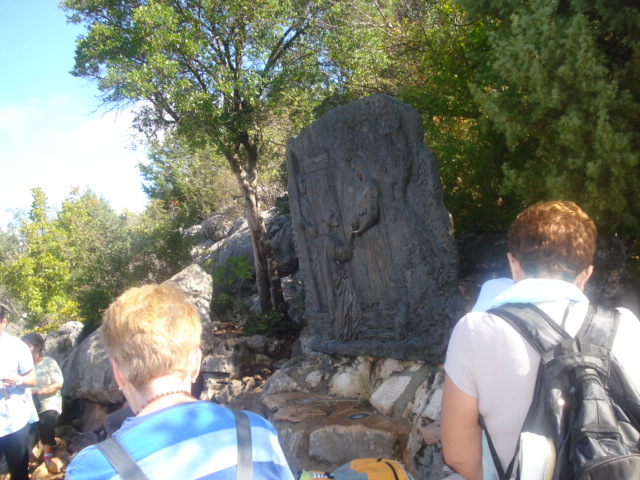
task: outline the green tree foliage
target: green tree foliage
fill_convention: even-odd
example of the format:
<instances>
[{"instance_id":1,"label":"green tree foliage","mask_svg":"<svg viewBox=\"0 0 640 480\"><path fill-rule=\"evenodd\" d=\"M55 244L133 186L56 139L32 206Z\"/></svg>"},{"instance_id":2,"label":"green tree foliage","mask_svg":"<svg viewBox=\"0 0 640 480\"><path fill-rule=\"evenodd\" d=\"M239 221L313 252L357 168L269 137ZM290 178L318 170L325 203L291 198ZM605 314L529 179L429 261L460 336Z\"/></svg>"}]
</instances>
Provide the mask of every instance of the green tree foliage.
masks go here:
<instances>
[{"instance_id":1,"label":"green tree foliage","mask_svg":"<svg viewBox=\"0 0 640 480\"><path fill-rule=\"evenodd\" d=\"M33 202L27 218L21 224L19 229L20 241L23 245L16 258L3 263L0 269L0 278L12 297L16 299L28 312L28 327L53 328L57 326L63 321L79 319L79 306L73 295L72 266L68 259L64 237L50 217L46 196L41 189L35 187L32 191Z\"/></svg>"},{"instance_id":2,"label":"green tree foliage","mask_svg":"<svg viewBox=\"0 0 640 480\"><path fill-rule=\"evenodd\" d=\"M258 290L262 309L267 310L283 301L276 260L268 239L260 212L257 185L258 165L265 141L263 135L274 117L306 109L324 73L318 60L318 46L323 32L313 20L322 14L321 3L297 0L195 0L187 2L176 0L155 0L120 2L108 0L64 0L62 4L72 22L87 25L87 34L79 37L73 74L96 82L106 104L123 104L140 101L136 123L139 129L148 133L171 129L182 139L199 146L213 146L229 163L243 195L245 212L252 237Z\"/></svg>"},{"instance_id":3,"label":"green tree foliage","mask_svg":"<svg viewBox=\"0 0 640 480\"><path fill-rule=\"evenodd\" d=\"M473 91L482 111L505 136L510 150L509 160L504 167L507 177L507 188L520 193L529 202L552 198L572 199L582 205L604 229L637 232L640 212L640 170L638 166L640 155L640 11L636 1L607 2L600 0L458 0L475 17L493 25L485 60L487 67L476 79Z\"/></svg>"},{"instance_id":4,"label":"green tree foliage","mask_svg":"<svg viewBox=\"0 0 640 480\"><path fill-rule=\"evenodd\" d=\"M101 313L117 295L133 282L130 273L128 253L130 240L127 231L126 217L119 217L106 201L90 191L80 193L74 189L65 199L55 220L55 224L65 245L64 257L71 265L70 283L73 287L73 294L79 306L79 312L84 322L91 329L99 324Z\"/></svg>"},{"instance_id":5,"label":"green tree foliage","mask_svg":"<svg viewBox=\"0 0 640 480\"><path fill-rule=\"evenodd\" d=\"M189 260L189 245L185 243L176 226L176 212L153 202L141 215L127 214L118 215L103 198L90 191L82 193L75 190L68 195L57 213L51 212L42 189L33 189L33 204L27 216L17 220L18 228L0 232L0 295L28 318L26 327L48 331L69 320L82 320L89 332L99 326L102 312L118 295L131 286L164 281L186 266Z\"/></svg>"},{"instance_id":6,"label":"green tree foliage","mask_svg":"<svg viewBox=\"0 0 640 480\"><path fill-rule=\"evenodd\" d=\"M71 282L74 297L79 304L81 316L89 332L99 326L102 313L115 298L128 288L148 283L158 283L166 280L186 266L190 260L189 253L189 244L185 242L177 225L177 211L154 202L142 213L138 215L127 213L118 216L105 200L88 191L81 194L76 191L71 193L63 203L55 223L66 245L66 257L73 267Z\"/></svg>"},{"instance_id":7,"label":"green tree foliage","mask_svg":"<svg viewBox=\"0 0 640 480\"><path fill-rule=\"evenodd\" d=\"M180 222L176 219L179 214L177 210L173 208L166 209L160 202L152 202L141 215L127 217L127 234L129 239L128 262L131 278L138 283L156 283L166 280L188 265L191 260L189 252L191 244L183 238L181 229L175 227Z\"/></svg>"},{"instance_id":8,"label":"green tree foliage","mask_svg":"<svg viewBox=\"0 0 640 480\"><path fill-rule=\"evenodd\" d=\"M237 204L239 195L236 183L227 161L210 148L202 148L194 151L183 145L174 137L159 143L155 143L151 145L148 163L138 165L144 179L143 190L151 200L160 202L165 209L173 209L177 211L178 227L189 227L209 217L220 209L232 207ZM236 208L234 213L239 213L240 208Z\"/></svg>"},{"instance_id":9,"label":"green tree foliage","mask_svg":"<svg viewBox=\"0 0 640 480\"><path fill-rule=\"evenodd\" d=\"M369 93L386 93L411 105L422 115L425 132L425 143L437 158L447 206L453 215L457 230L491 230L503 227L521 205L515 196L505 194L501 187L504 179L502 167L509 154L503 135L492 127L476 104L468 85L482 72L484 59L476 53L485 50L491 26L483 19L473 19L452 0L431 0L423 2L350 0L339 4L332 12L331 54L345 81L345 99L349 100Z\"/></svg>"},{"instance_id":10,"label":"green tree foliage","mask_svg":"<svg viewBox=\"0 0 640 480\"><path fill-rule=\"evenodd\" d=\"M0 226L0 265L5 265L10 263L18 257L20 253L20 246L18 226L18 222L9 222L5 227Z\"/></svg>"}]
</instances>

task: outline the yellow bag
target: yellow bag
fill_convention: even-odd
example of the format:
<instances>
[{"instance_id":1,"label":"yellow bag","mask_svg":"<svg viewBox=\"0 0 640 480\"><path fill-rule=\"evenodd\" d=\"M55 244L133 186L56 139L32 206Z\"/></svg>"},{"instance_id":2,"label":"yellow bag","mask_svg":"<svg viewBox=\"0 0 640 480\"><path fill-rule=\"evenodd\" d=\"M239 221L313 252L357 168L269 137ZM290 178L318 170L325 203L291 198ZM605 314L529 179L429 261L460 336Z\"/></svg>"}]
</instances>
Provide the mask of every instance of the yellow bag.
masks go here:
<instances>
[{"instance_id":1,"label":"yellow bag","mask_svg":"<svg viewBox=\"0 0 640 480\"><path fill-rule=\"evenodd\" d=\"M307 471L302 470L299 474L298 480L310 480L318 478L326 478L338 480L414 480L404 469L401 464L393 460L382 458L364 458L353 460L330 473Z\"/></svg>"}]
</instances>

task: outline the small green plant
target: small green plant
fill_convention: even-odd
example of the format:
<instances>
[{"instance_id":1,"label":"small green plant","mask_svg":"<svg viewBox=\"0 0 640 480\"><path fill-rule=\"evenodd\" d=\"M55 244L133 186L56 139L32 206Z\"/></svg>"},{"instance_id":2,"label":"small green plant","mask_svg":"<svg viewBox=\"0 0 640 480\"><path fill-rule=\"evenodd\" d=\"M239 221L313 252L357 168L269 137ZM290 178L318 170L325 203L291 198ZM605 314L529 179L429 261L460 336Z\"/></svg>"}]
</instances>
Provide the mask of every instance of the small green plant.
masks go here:
<instances>
[{"instance_id":1,"label":"small green plant","mask_svg":"<svg viewBox=\"0 0 640 480\"><path fill-rule=\"evenodd\" d=\"M290 214L289 198L287 192L285 194L276 198L274 204L275 210L277 214L282 215Z\"/></svg>"},{"instance_id":2,"label":"small green plant","mask_svg":"<svg viewBox=\"0 0 640 480\"><path fill-rule=\"evenodd\" d=\"M238 298L232 295L222 292L213 297L211 304L211 310L219 317L232 314L237 310L238 306Z\"/></svg>"},{"instance_id":3,"label":"small green plant","mask_svg":"<svg viewBox=\"0 0 640 480\"><path fill-rule=\"evenodd\" d=\"M245 255L241 256L230 257L224 266L219 266L214 270L212 275L214 284L219 287L228 291L235 291L240 283L243 281L251 279L253 275L253 267Z\"/></svg>"},{"instance_id":4,"label":"small green plant","mask_svg":"<svg viewBox=\"0 0 640 480\"><path fill-rule=\"evenodd\" d=\"M292 321L284 312L278 311L270 311L272 312L253 314L242 326L243 334L248 336L255 335L262 335L281 339L297 337L301 329L300 325Z\"/></svg>"}]
</instances>

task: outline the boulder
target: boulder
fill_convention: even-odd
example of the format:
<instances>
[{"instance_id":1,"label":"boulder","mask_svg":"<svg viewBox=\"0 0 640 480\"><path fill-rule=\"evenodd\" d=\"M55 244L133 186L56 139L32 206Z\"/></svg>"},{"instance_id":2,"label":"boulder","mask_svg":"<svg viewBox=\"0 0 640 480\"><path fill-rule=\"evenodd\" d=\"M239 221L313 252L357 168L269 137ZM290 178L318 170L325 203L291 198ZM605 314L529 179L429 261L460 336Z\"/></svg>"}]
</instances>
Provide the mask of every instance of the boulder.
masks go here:
<instances>
[{"instance_id":1,"label":"boulder","mask_svg":"<svg viewBox=\"0 0 640 480\"><path fill-rule=\"evenodd\" d=\"M399 375L386 379L378 389L374 391L370 398L370 401L373 407L380 413L386 416L392 416L394 406L402 396L406 390L411 380L411 377L407 375Z\"/></svg>"},{"instance_id":2,"label":"boulder","mask_svg":"<svg viewBox=\"0 0 640 480\"><path fill-rule=\"evenodd\" d=\"M125 399L115 383L105 347L102 340L101 328L99 328L77 346L69 355L64 363L63 372L65 380L62 392L64 396L73 399L81 399L103 405L121 405ZM209 307L212 290L212 279L198 264L193 264L167 281L173 282L181 289L187 293L197 307L204 328L203 343L203 350L208 351L213 348L214 339L211 333L212 327L209 318Z\"/></svg>"},{"instance_id":3,"label":"boulder","mask_svg":"<svg viewBox=\"0 0 640 480\"><path fill-rule=\"evenodd\" d=\"M343 464L355 458L375 457L393 457L399 439L395 434L387 431L370 428L360 425L347 426L341 425L332 425L313 431L309 437L309 454L313 459L323 462L334 464Z\"/></svg>"},{"instance_id":4,"label":"boulder","mask_svg":"<svg viewBox=\"0 0 640 480\"><path fill-rule=\"evenodd\" d=\"M224 267L229 259L233 257L245 257L253 270L253 248L247 222L243 219L238 219L231 230L228 236L210 245L207 249L207 253L200 256L197 262L212 273L219 267ZM297 272L298 268L298 259L293 238L290 215L278 215L271 210L263 214L268 236L278 259L279 273L282 278ZM231 286L233 290L249 291L253 289L253 282L244 281Z\"/></svg>"},{"instance_id":5,"label":"boulder","mask_svg":"<svg viewBox=\"0 0 640 480\"><path fill-rule=\"evenodd\" d=\"M84 326L81 322L75 321L71 321L62 325L59 330L48 332L45 339L45 355L49 356L57 361L59 365L63 365L64 361L67 357L77 345L81 335Z\"/></svg>"},{"instance_id":6,"label":"boulder","mask_svg":"<svg viewBox=\"0 0 640 480\"><path fill-rule=\"evenodd\" d=\"M345 398L368 398L371 393L371 381L370 377L371 371L371 363L363 357L358 357L352 362L350 361L338 366L338 370L329 383L329 393L332 395Z\"/></svg>"},{"instance_id":7,"label":"boulder","mask_svg":"<svg viewBox=\"0 0 640 480\"><path fill-rule=\"evenodd\" d=\"M67 358L63 368L64 383L62 393L65 397L82 399L105 405L115 405L124 403L124 397L118 388L112 373L111 367L101 335L101 328L99 328L77 346Z\"/></svg>"},{"instance_id":8,"label":"boulder","mask_svg":"<svg viewBox=\"0 0 640 480\"><path fill-rule=\"evenodd\" d=\"M198 309L198 313L204 326L209 326L211 322L210 317L210 306L213 289L213 282L211 276L203 268L196 264L192 264L177 274L167 281L175 284L189 296Z\"/></svg>"}]
</instances>

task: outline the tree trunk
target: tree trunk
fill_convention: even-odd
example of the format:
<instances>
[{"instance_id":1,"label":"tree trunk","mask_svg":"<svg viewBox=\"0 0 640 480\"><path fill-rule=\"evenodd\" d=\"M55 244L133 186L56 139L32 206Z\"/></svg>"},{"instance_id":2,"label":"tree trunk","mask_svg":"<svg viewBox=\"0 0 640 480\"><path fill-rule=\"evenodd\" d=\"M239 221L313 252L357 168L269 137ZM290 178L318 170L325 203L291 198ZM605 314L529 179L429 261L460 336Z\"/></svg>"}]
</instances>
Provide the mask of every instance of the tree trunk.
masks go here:
<instances>
[{"instance_id":1,"label":"tree trunk","mask_svg":"<svg viewBox=\"0 0 640 480\"><path fill-rule=\"evenodd\" d=\"M256 275L256 284L258 291L260 308L262 312L277 310L285 311L284 297L278 269L278 264L276 256L266 232L265 224L260 211L256 185L257 149L249 148L245 145L248 157L247 168L243 168L238 152L228 157L244 199L244 211L250 233L254 256L254 263Z\"/></svg>"}]
</instances>

